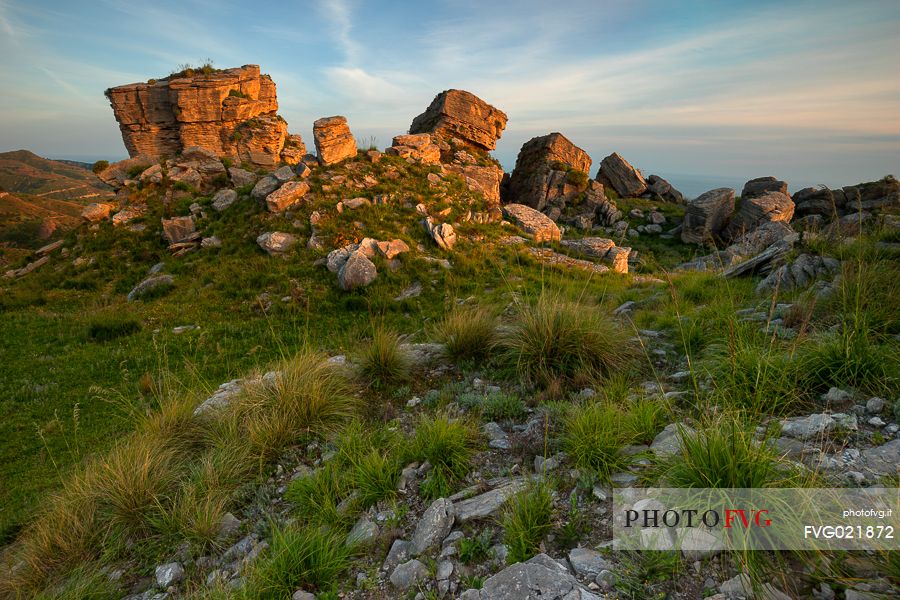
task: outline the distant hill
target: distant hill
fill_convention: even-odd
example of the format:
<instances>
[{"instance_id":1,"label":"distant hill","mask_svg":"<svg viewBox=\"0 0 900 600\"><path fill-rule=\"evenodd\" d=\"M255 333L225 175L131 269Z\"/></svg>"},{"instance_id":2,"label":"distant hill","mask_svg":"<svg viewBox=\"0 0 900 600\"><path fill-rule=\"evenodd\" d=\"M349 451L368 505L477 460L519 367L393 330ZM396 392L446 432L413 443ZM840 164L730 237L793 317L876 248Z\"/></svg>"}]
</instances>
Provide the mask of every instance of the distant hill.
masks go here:
<instances>
[{"instance_id":1,"label":"distant hill","mask_svg":"<svg viewBox=\"0 0 900 600\"><path fill-rule=\"evenodd\" d=\"M112 196L112 191L88 169L86 164L72 161L61 161L46 159L26 150L0 153L0 186L10 193L52 198L59 200L86 200Z\"/></svg>"},{"instance_id":2,"label":"distant hill","mask_svg":"<svg viewBox=\"0 0 900 600\"><path fill-rule=\"evenodd\" d=\"M82 208L89 203L113 197L113 191L92 173L86 163L50 160L38 156L26 150L0 153L0 245L4 246L0 254L0 263L17 255L10 250L17 248L33 248L43 244L48 239L78 224Z\"/></svg>"}]
</instances>

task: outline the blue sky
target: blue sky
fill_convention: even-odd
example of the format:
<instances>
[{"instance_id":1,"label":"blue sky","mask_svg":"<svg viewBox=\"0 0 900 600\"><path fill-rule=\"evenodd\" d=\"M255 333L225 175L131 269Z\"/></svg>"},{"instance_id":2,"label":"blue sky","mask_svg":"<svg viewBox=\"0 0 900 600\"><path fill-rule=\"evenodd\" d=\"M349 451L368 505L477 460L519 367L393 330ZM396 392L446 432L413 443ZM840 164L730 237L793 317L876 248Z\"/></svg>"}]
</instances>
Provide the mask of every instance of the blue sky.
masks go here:
<instances>
[{"instance_id":1,"label":"blue sky","mask_svg":"<svg viewBox=\"0 0 900 600\"><path fill-rule=\"evenodd\" d=\"M559 130L590 153L596 167L604 155L617 150L647 173L712 175L740 179L771 174L787 179L794 188L810 183L846 185L900 171L900 1L735 2L575 1L557 2L407 1L229 2L225 0L92 1L0 0L0 150L27 148L49 157L118 158L126 153L103 90L111 86L163 76L180 64L211 58L219 68L256 62L276 80L281 113L311 147L311 121L324 115L346 114L357 138L388 145L441 90L454 87L470 90L509 114L509 124L495 154L511 170L520 145L533 136Z\"/></svg>"}]
</instances>

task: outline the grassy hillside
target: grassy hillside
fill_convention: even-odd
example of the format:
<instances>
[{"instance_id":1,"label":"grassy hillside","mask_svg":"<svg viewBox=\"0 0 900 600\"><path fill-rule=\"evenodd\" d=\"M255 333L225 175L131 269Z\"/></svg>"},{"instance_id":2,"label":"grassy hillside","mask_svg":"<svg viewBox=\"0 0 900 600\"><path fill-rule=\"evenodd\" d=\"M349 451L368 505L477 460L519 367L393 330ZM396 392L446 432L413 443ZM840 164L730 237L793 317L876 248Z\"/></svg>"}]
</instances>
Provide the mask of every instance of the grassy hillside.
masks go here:
<instances>
[{"instance_id":1,"label":"grassy hillside","mask_svg":"<svg viewBox=\"0 0 900 600\"><path fill-rule=\"evenodd\" d=\"M69 591L97 587L97 597L119 597L124 591L97 574L98 564L118 561L143 578L185 538L192 558L215 549L218 521L225 509L250 513L283 480L293 525L282 530L281 520L262 526L273 547L334 557L330 571L318 560L298 580L277 552L249 572L247 597L283 597L302 585L326 594L346 590L348 566L377 571L382 559L338 549L361 511L381 502L396 508L396 479L405 463L427 460L438 467L417 490L425 502L457 491L480 475L510 475L510 456L487 451L478 426L447 423L443 412L459 409L471 421L519 422L529 414L546 415L543 433L512 451L520 463L563 449L584 480L560 476L544 522L530 528L531 504L546 504L545 491L531 491L503 514L502 535L518 559L530 558L551 530L558 550L591 534L564 507L569 489L586 490L630 465L620 452L631 444L648 444L666 424L686 419L703 431L715 431L724 419L749 432L776 416L807 413L832 385L897 399L898 272L896 251L877 242L894 241L894 232L877 232L848 244L826 242L800 249L844 258L842 278L828 301L800 290L774 298L754 295L754 278L726 280L713 273L670 272L699 251L674 240L648 236L627 240L641 259L627 276L544 266L522 247L501 241L516 230L505 225L462 223L465 212L482 209L484 200L451 175L433 183L426 177L436 169L385 156L376 165L364 157L312 175L310 201L273 215L245 196L221 214L210 208L211 196L185 192L167 205L153 185L133 192L151 205L142 230L83 225L66 237L68 252L21 280L0 282L1 361L7 374L0 379L0 530L4 542L23 534L25 557L10 580L33 591L60 583ZM343 293L320 261L330 249L367 237L404 240L410 248L396 271L377 257L378 279L365 289ZM221 423L195 420L190 412L222 383L274 367L298 379L249 391ZM223 244L173 258L161 238L160 218L186 214L196 201L206 214L198 226ZM406 341L446 343L450 356L446 367L422 370L407 364L394 331ZM457 227L460 240L452 252L441 252L426 235L415 207L420 203ZM773 318L780 302L794 307L782 318L800 334L785 338L759 331L766 324L737 320L737 310L751 309ZM160 261L175 280L170 289L130 303L125 295ZM756 454L747 452L768 469L760 485L807 484L815 474L787 472L775 454ZM287 231L303 239L282 257L267 256L254 241L264 231ZM654 460L643 481L687 480L710 475L703 465L675 471L672 465ZM139 466L151 474L140 500L111 499L113 491L131 491L137 482L97 478L99 473L124 477ZM318 353L346 355L362 369L350 379L323 372ZM292 456L321 474L291 484L280 465L297 465ZM191 595L223 598L226 591L206 588L200 573L187 575ZM384 199L385 203L337 212L336 201L359 196ZM312 211L318 211L325 250L307 249ZM675 397L646 392L648 381L662 391L677 371L688 372ZM472 394L470 382L476 377L499 383L503 393ZM626 584L642 590L641 578L667 578L644 564ZM629 317L613 317L613 310L628 300L636 303ZM333 512L351 494L360 500L346 515ZM209 493L207 472L231 474ZM622 212L651 204L643 200L619 200ZM321 469L326 452L318 444L337 450L336 461ZM680 220L681 207L666 206L670 225ZM397 300L413 283L422 285L420 295ZM582 388L595 389L597 405L581 399ZM376 588L352 597L388 597ZM345 428L347 412L363 429ZM156 482L151 461L164 460ZM397 528L409 527L397 508ZM386 462L363 451L376 447Z\"/></svg>"}]
</instances>

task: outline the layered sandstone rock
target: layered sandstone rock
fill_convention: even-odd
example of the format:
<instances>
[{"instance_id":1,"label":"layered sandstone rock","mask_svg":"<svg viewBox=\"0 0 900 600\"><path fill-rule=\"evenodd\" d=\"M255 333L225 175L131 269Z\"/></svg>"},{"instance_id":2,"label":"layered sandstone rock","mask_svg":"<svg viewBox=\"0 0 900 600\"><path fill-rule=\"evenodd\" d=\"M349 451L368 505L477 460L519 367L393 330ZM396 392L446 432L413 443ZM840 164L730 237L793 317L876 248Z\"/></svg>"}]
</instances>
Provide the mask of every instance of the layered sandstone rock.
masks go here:
<instances>
[{"instance_id":1,"label":"layered sandstone rock","mask_svg":"<svg viewBox=\"0 0 900 600\"><path fill-rule=\"evenodd\" d=\"M448 164L443 166L444 172L457 174L462 178L470 190L481 193L491 208L500 206L500 191L504 173L502 167L496 165Z\"/></svg>"},{"instance_id":2,"label":"layered sandstone rock","mask_svg":"<svg viewBox=\"0 0 900 600\"><path fill-rule=\"evenodd\" d=\"M587 175L591 165L591 159L585 151L577 147L561 133L555 132L550 134L533 138L522 146L509 182L509 199L513 202L523 204L538 210L545 208L554 198L567 196L584 190L587 185Z\"/></svg>"},{"instance_id":3,"label":"layered sandstone rock","mask_svg":"<svg viewBox=\"0 0 900 600\"><path fill-rule=\"evenodd\" d=\"M319 162L323 165L332 165L357 155L358 150L356 142L349 128L346 117L340 116L333 116L319 119L314 122L313 135Z\"/></svg>"},{"instance_id":4,"label":"layered sandstone rock","mask_svg":"<svg viewBox=\"0 0 900 600\"><path fill-rule=\"evenodd\" d=\"M404 135L395 136L392 141L392 146L385 150L386 153L404 158L408 158L428 164L436 164L440 162L441 156L440 147L434 143L430 134L408 134Z\"/></svg>"},{"instance_id":5,"label":"layered sandstone rock","mask_svg":"<svg viewBox=\"0 0 900 600\"><path fill-rule=\"evenodd\" d=\"M672 186L668 181L657 175L650 175L647 180L648 191L654 196L666 202L680 203L684 202L683 194Z\"/></svg>"},{"instance_id":6,"label":"layered sandstone rock","mask_svg":"<svg viewBox=\"0 0 900 600\"><path fill-rule=\"evenodd\" d=\"M614 272L623 273L628 273L628 259L632 248L616 246L612 240L598 237L586 237L574 240L565 240L561 241L562 246L578 254L597 259L607 263Z\"/></svg>"},{"instance_id":7,"label":"layered sandstone rock","mask_svg":"<svg viewBox=\"0 0 900 600\"><path fill-rule=\"evenodd\" d=\"M467 91L452 89L439 93L427 109L413 120L409 130L410 134L433 133L445 139L456 139L466 145L485 150L493 150L507 123L507 117L504 112L494 107Z\"/></svg>"},{"instance_id":8,"label":"layered sandstone rock","mask_svg":"<svg viewBox=\"0 0 900 600\"><path fill-rule=\"evenodd\" d=\"M648 188L647 184L640 172L621 156L617 153L613 153L604 158L598 171L596 179L604 185L613 188L621 197L637 197L646 192Z\"/></svg>"},{"instance_id":9,"label":"layered sandstone rock","mask_svg":"<svg viewBox=\"0 0 900 600\"><path fill-rule=\"evenodd\" d=\"M530 234L536 242L560 240L561 233L557 225L550 218L534 209L525 205L513 203L503 207L503 213L505 217L509 219L524 232Z\"/></svg>"},{"instance_id":10,"label":"layered sandstone rock","mask_svg":"<svg viewBox=\"0 0 900 600\"><path fill-rule=\"evenodd\" d=\"M745 183L741 195L742 199L757 197L765 195L771 192L777 192L788 195L788 186L786 182L778 180L775 177L769 176L752 179Z\"/></svg>"},{"instance_id":11,"label":"layered sandstone rock","mask_svg":"<svg viewBox=\"0 0 900 600\"><path fill-rule=\"evenodd\" d=\"M730 188L718 188L706 192L697 198L688 202L683 223L681 234L682 241L686 243L703 244L721 234L734 210L735 204L735 197L734 190Z\"/></svg>"},{"instance_id":12,"label":"layered sandstone rock","mask_svg":"<svg viewBox=\"0 0 900 600\"><path fill-rule=\"evenodd\" d=\"M287 125L277 114L278 107L275 84L268 75L261 75L258 65L246 66L207 73L194 73L110 88L106 91L130 156L171 157L191 146L206 148L218 156L226 156L259 166L272 166L279 163L287 135Z\"/></svg>"},{"instance_id":13,"label":"layered sandstone rock","mask_svg":"<svg viewBox=\"0 0 900 600\"><path fill-rule=\"evenodd\" d=\"M727 237L734 238L746 232L751 231L760 225L769 222L780 222L789 223L794 214L794 204L789 196L778 191L771 191L765 194L748 198L742 197L740 206L736 214L732 217L727 229Z\"/></svg>"}]
</instances>

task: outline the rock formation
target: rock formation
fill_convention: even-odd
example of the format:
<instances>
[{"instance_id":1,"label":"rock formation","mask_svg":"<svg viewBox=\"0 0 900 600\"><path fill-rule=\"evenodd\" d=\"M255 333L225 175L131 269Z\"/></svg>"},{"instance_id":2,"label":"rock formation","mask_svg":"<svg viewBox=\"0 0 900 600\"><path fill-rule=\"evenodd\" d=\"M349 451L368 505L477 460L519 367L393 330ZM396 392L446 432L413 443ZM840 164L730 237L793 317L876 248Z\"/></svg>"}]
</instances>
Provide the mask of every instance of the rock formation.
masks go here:
<instances>
[{"instance_id":1,"label":"rock formation","mask_svg":"<svg viewBox=\"0 0 900 600\"><path fill-rule=\"evenodd\" d=\"M503 212L504 216L509 219L518 227L526 233L530 234L536 242L549 241L556 241L560 240L561 234L559 228L549 217L530 207L520 204L513 203L503 206Z\"/></svg>"},{"instance_id":2,"label":"rock formation","mask_svg":"<svg viewBox=\"0 0 900 600\"><path fill-rule=\"evenodd\" d=\"M444 172L454 173L462 178L470 190L481 193L491 207L499 207L501 199L500 189L504 174L503 168L496 165L469 165L449 164L443 166Z\"/></svg>"},{"instance_id":3,"label":"rock formation","mask_svg":"<svg viewBox=\"0 0 900 600\"><path fill-rule=\"evenodd\" d=\"M786 195L788 194L788 187L786 182L778 180L774 177L770 176L766 176L750 180L746 182L741 193L741 198L743 199L756 197L764 195L770 192L779 192Z\"/></svg>"},{"instance_id":4,"label":"rock formation","mask_svg":"<svg viewBox=\"0 0 900 600\"><path fill-rule=\"evenodd\" d=\"M537 210L543 210L554 198L571 195L584 190L587 184L587 174L590 170L591 160L586 152L576 146L561 133L557 132L533 138L522 146L510 179L508 193L510 201L529 206Z\"/></svg>"},{"instance_id":5,"label":"rock formation","mask_svg":"<svg viewBox=\"0 0 900 600\"><path fill-rule=\"evenodd\" d=\"M338 163L348 158L356 156L358 149L356 142L349 128L346 117L342 116L333 116L319 119L314 122L313 134L319 163L326 166Z\"/></svg>"},{"instance_id":6,"label":"rock formation","mask_svg":"<svg viewBox=\"0 0 900 600\"><path fill-rule=\"evenodd\" d=\"M507 123L506 114L467 91L451 89L437 95L427 109L413 120L409 130L410 134L433 133L446 140L455 139L468 146L484 150L493 150Z\"/></svg>"},{"instance_id":7,"label":"rock formation","mask_svg":"<svg viewBox=\"0 0 900 600\"><path fill-rule=\"evenodd\" d=\"M734 190L730 188L718 188L706 192L697 198L688 202L684 218L681 234L682 241L686 243L702 244L710 241L721 233L725 227L735 207L735 197Z\"/></svg>"},{"instance_id":8,"label":"rock formation","mask_svg":"<svg viewBox=\"0 0 900 600\"><path fill-rule=\"evenodd\" d=\"M259 166L273 166L280 162L287 137L287 124L277 113L278 108L275 84L268 75L261 75L258 65L246 66L207 73L176 74L163 79L114 87L106 91L130 156L144 155L156 158L174 156L186 148L194 146L205 148L216 154ZM296 150L298 136L294 136L292 146Z\"/></svg>"},{"instance_id":9,"label":"rock formation","mask_svg":"<svg viewBox=\"0 0 900 600\"><path fill-rule=\"evenodd\" d=\"M410 158L428 164L436 164L440 162L441 156L440 147L433 143L432 136L428 134L410 134L395 136L392 141L392 146L385 150L386 153L406 158Z\"/></svg>"},{"instance_id":10,"label":"rock formation","mask_svg":"<svg viewBox=\"0 0 900 600\"><path fill-rule=\"evenodd\" d=\"M648 192L654 197L667 202L680 203L684 202L683 194L672 186L668 181L656 175L650 175L647 179Z\"/></svg>"},{"instance_id":11,"label":"rock formation","mask_svg":"<svg viewBox=\"0 0 900 600\"><path fill-rule=\"evenodd\" d=\"M596 176L596 180L613 189L622 197L637 197L647 192L647 184L640 172L617 153L613 153L604 158Z\"/></svg>"},{"instance_id":12,"label":"rock formation","mask_svg":"<svg viewBox=\"0 0 900 600\"><path fill-rule=\"evenodd\" d=\"M794 204L787 194L776 191L771 191L762 195L749 197L742 197L740 207L731 219L727 229L727 237L733 238L743 233L751 231L760 225L767 222L790 222L794 212Z\"/></svg>"}]
</instances>

